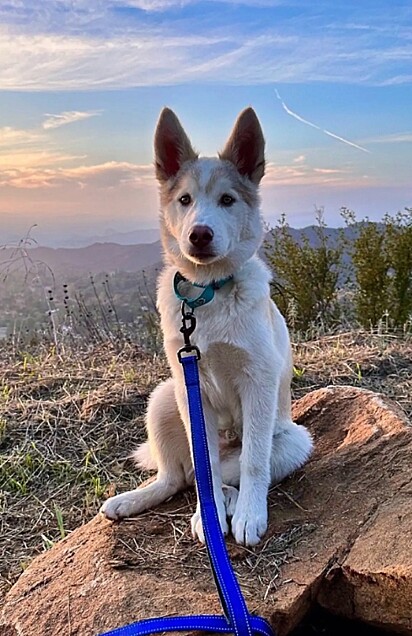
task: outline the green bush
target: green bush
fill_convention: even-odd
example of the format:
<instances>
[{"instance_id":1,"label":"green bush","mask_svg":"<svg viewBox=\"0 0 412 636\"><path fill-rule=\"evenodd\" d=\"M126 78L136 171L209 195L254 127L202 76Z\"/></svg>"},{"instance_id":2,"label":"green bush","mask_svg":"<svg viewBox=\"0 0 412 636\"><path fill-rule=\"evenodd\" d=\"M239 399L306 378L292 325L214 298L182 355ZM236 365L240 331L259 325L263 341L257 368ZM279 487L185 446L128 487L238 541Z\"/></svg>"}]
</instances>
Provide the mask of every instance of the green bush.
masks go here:
<instances>
[{"instance_id":1,"label":"green bush","mask_svg":"<svg viewBox=\"0 0 412 636\"><path fill-rule=\"evenodd\" d=\"M356 318L361 325L376 327L385 314L393 327L402 327L410 319L412 312L412 209L408 209L393 216L387 213L382 223L373 222L368 219L360 223L356 222L355 214L348 210L341 211L348 226L356 227L356 236L348 246L351 258L355 285L354 301Z\"/></svg>"},{"instance_id":2,"label":"green bush","mask_svg":"<svg viewBox=\"0 0 412 636\"><path fill-rule=\"evenodd\" d=\"M270 231L271 239L266 242L265 247L266 258L274 271L273 298L292 328L305 331L318 323L328 328L339 319L338 286L344 267L342 259L344 251L344 243L343 234L340 234L336 245L332 245L323 217L323 210L317 210L315 231L316 237L316 245L312 246L307 235L302 232L295 239L283 214L277 226Z\"/></svg>"},{"instance_id":3,"label":"green bush","mask_svg":"<svg viewBox=\"0 0 412 636\"><path fill-rule=\"evenodd\" d=\"M392 217L388 215L385 217L386 239L386 250L390 265L390 296L389 315L393 322L397 326L402 326L412 317L412 208L408 208L403 212L399 212L396 216Z\"/></svg>"}]
</instances>

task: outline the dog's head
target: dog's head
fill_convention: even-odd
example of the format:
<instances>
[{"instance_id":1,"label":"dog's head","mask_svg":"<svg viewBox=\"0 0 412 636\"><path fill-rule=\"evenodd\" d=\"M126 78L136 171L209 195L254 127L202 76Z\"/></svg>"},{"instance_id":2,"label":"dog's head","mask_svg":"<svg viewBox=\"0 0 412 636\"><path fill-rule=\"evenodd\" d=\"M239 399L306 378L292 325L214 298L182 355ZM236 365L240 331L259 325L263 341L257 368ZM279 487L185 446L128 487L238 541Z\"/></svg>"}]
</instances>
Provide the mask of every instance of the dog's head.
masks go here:
<instances>
[{"instance_id":1,"label":"dog's head","mask_svg":"<svg viewBox=\"0 0 412 636\"><path fill-rule=\"evenodd\" d=\"M167 259L192 281L205 282L231 275L254 254L260 245L264 233L259 207L258 185L264 173L264 140L261 128L255 112L250 108L243 111L239 116L224 149L217 158L198 158L187 136L175 114L165 107L160 116L155 135L155 159L156 175L160 185L162 242Z\"/></svg>"}]
</instances>

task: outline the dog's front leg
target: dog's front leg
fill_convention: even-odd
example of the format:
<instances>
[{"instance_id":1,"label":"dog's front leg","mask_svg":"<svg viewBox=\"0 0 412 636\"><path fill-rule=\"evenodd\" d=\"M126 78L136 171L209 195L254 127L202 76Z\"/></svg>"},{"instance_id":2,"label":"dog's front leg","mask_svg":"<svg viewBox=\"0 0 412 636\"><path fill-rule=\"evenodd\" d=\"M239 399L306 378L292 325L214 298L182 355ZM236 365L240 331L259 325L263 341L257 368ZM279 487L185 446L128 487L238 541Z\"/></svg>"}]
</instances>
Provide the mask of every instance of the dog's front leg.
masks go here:
<instances>
[{"instance_id":1,"label":"dog's front leg","mask_svg":"<svg viewBox=\"0 0 412 636\"><path fill-rule=\"evenodd\" d=\"M272 377L262 380L262 373L258 373L254 376L249 374L245 379L240 393L241 397L243 426L242 441L242 450L240 458L240 480L239 495L231 525L233 535L237 543L252 546L258 543L266 531L268 515L267 508L267 498L271 477L270 465L272 448L273 431L276 413L277 386ZM256 381L260 376L260 382Z\"/></svg>"},{"instance_id":2,"label":"dog's front leg","mask_svg":"<svg viewBox=\"0 0 412 636\"><path fill-rule=\"evenodd\" d=\"M222 486L222 479L219 450L218 422L217 417L206 396L202 394L202 402L205 420L208 446L211 467L214 496L221 528L223 533L227 534L229 530L225 502L225 495ZM191 424L187 404L187 399L184 388L183 390L177 390L178 395L176 395L177 400L182 419L185 425L186 431L189 440L193 461L193 454L191 434ZM197 506L195 514L192 517L191 526L193 537L198 539L203 543L205 542L200 510L199 497L197 495ZM197 426L196 421L192 425Z\"/></svg>"}]
</instances>

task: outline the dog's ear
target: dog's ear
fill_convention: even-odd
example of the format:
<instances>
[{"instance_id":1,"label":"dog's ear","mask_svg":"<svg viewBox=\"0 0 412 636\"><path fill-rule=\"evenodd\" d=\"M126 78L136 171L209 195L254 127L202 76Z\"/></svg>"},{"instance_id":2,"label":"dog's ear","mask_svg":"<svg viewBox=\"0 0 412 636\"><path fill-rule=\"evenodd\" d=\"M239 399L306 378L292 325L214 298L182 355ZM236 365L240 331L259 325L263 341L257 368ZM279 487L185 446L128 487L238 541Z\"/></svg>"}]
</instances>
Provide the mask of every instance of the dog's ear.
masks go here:
<instances>
[{"instance_id":1,"label":"dog's ear","mask_svg":"<svg viewBox=\"0 0 412 636\"><path fill-rule=\"evenodd\" d=\"M166 181L171 177L175 176L184 162L197 159L197 154L193 149L189 139L174 112L168 108L164 108L160 115L155 134L154 144L155 154L155 166L157 179L161 182Z\"/></svg>"},{"instance_id":2,"label":"dog's ear","mask_svg":"<svg viewBox=\"0 0 412 636\"><path fill-rule=\"evenodd\" d=\"M260 181L264 174L265 165L264 150L265 143L261 127L258 119L254 110L249 107L242 112L239 116L224 149L218 156L222 159L227 160L232 162L240 173L248 178L257 185Z\"/></svg>"}]
</instances>

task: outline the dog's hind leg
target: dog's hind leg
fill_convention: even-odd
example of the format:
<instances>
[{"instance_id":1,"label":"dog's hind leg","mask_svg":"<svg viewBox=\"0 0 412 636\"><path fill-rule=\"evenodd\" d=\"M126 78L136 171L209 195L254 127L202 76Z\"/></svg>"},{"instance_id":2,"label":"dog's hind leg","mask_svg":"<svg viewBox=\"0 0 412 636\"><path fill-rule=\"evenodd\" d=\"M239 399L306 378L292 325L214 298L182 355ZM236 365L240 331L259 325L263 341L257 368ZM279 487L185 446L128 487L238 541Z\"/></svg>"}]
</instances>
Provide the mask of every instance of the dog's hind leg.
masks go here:
<instances>
[{"instance_id":1,"label":"dog's hind leg","mask_svg":"<svg viewBox=\"0 0 412 636\"><path fill-rule=\"evenodd\" d=\"M140 465L145 468L157 468L157 477L152 483L110 498L102 505L101 512L107 517L114 520L136 515L161 503L184 488L193 483L193 470L189 446L185 430L178 411L175 396L173 379L169 379L158 386L153 392L149 401L146 420L148 436L148 442L139 447L134 455Z\"/></svg>"}]
</instances>

